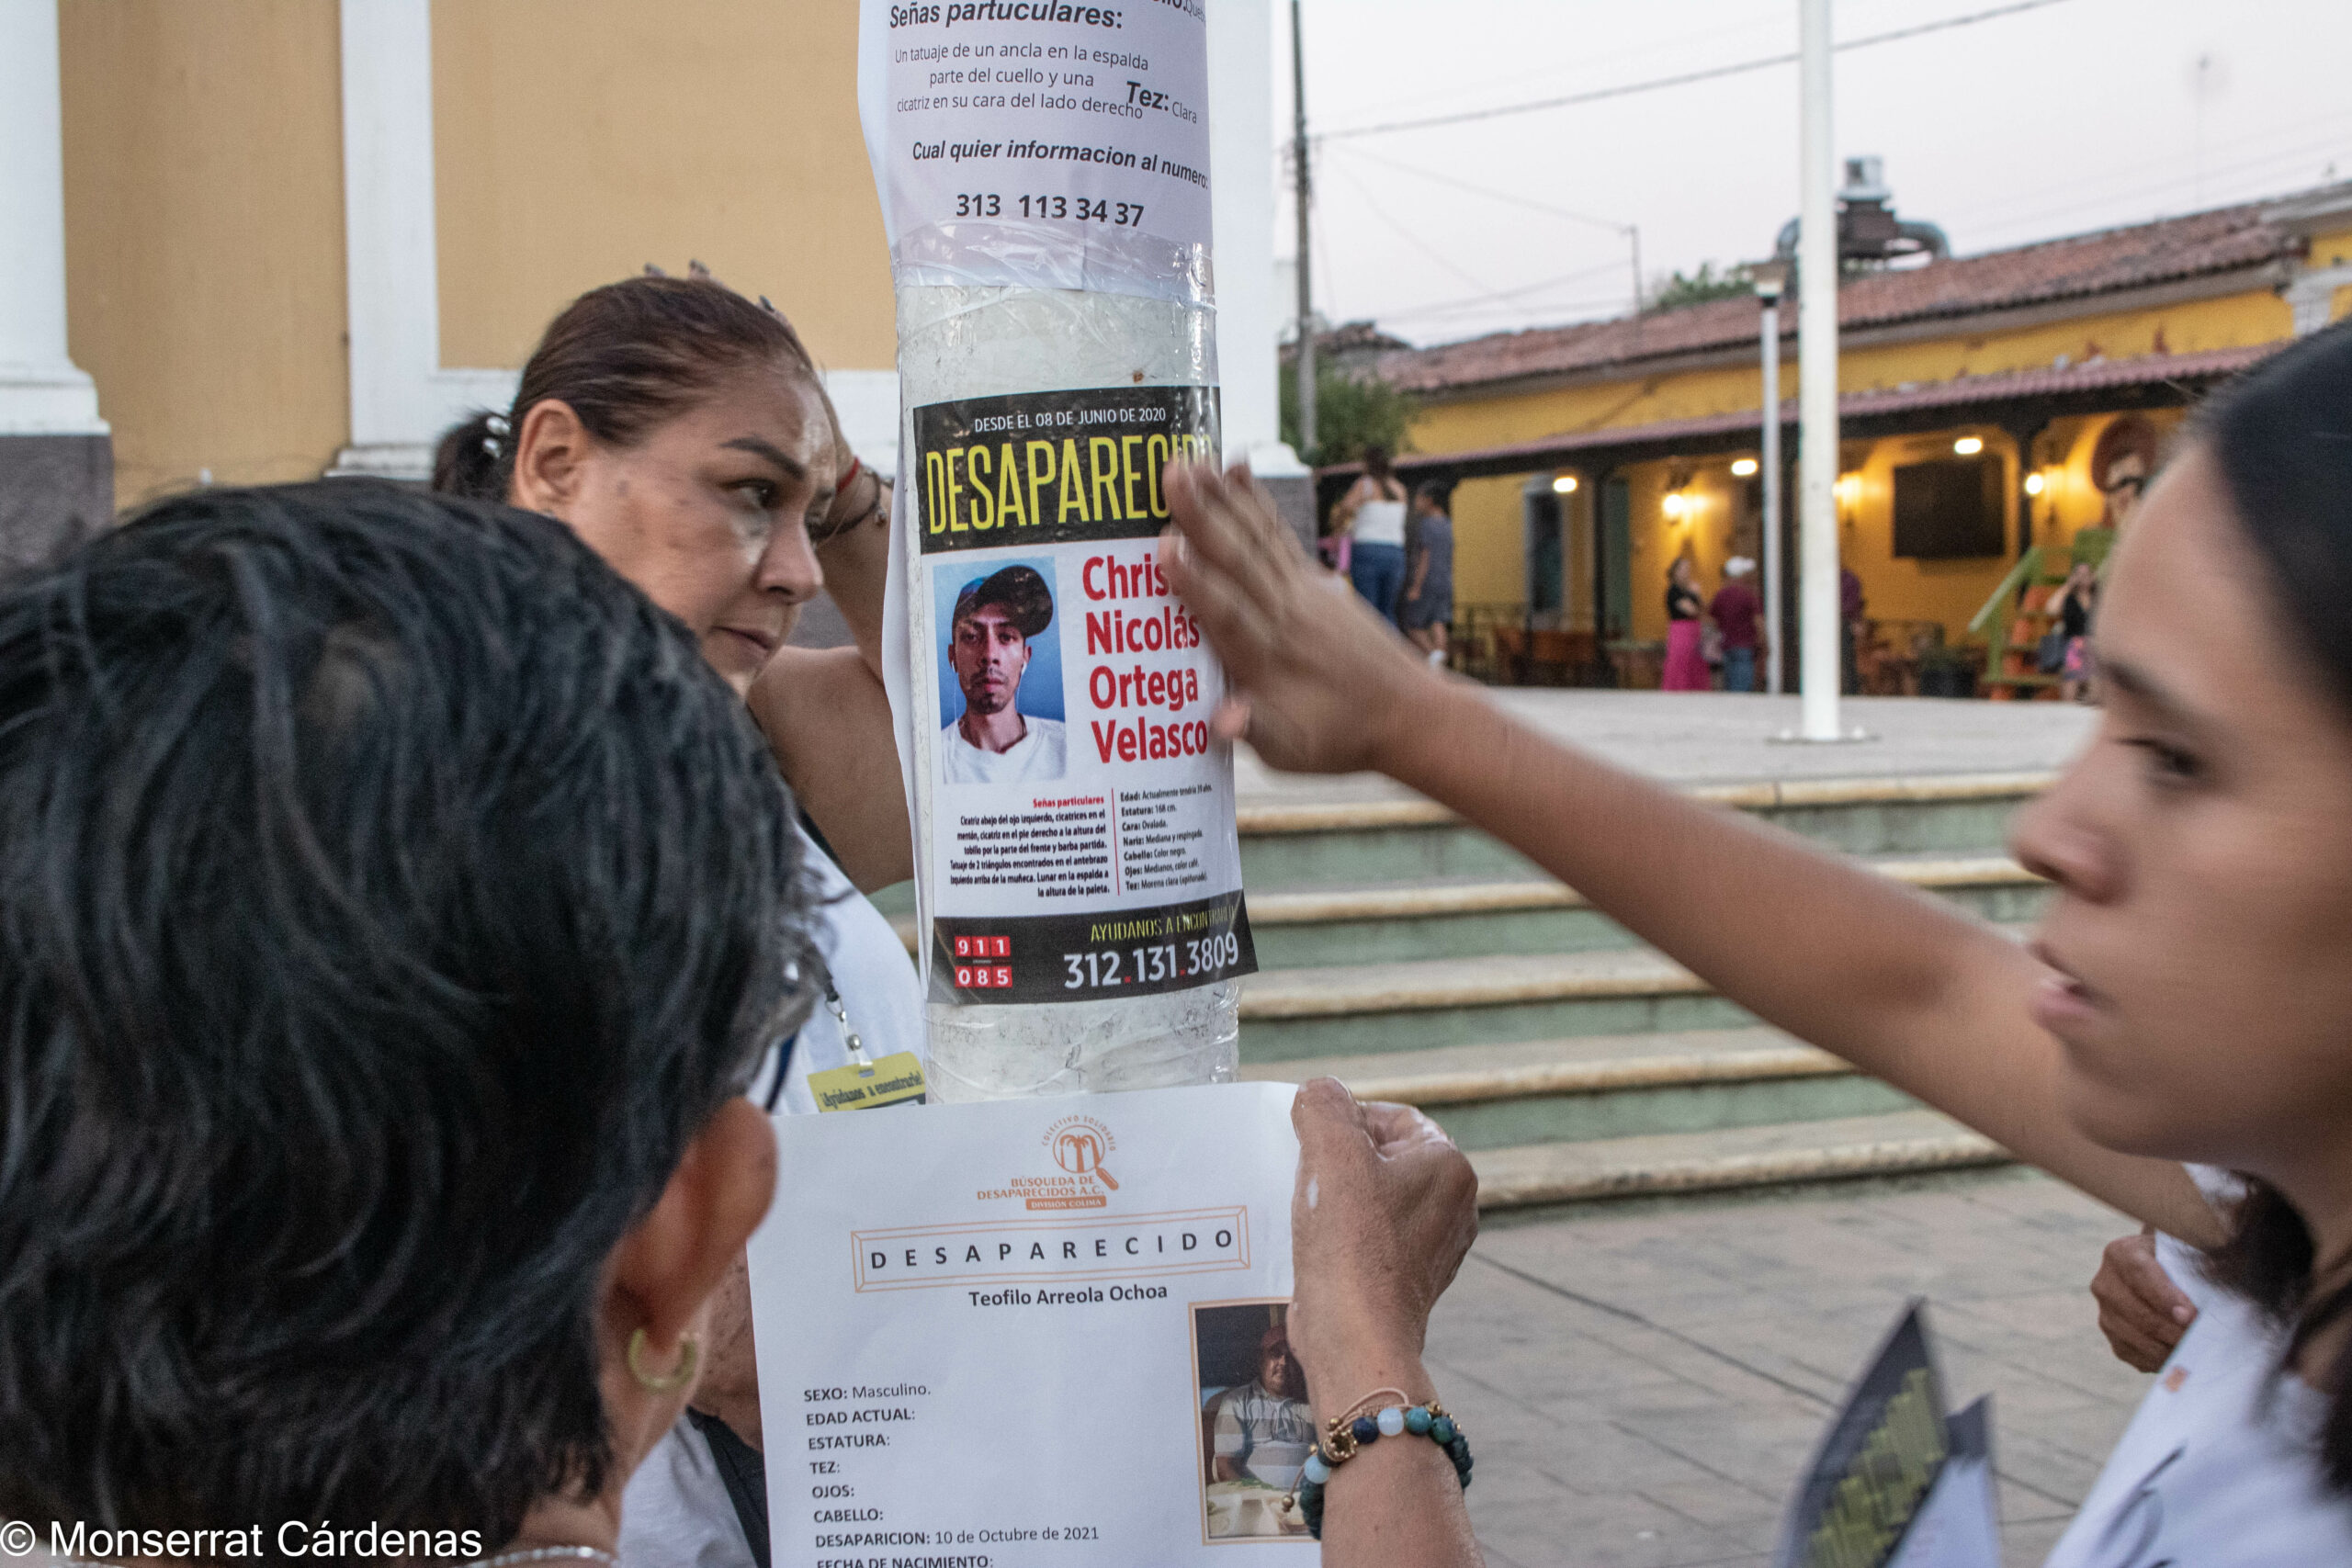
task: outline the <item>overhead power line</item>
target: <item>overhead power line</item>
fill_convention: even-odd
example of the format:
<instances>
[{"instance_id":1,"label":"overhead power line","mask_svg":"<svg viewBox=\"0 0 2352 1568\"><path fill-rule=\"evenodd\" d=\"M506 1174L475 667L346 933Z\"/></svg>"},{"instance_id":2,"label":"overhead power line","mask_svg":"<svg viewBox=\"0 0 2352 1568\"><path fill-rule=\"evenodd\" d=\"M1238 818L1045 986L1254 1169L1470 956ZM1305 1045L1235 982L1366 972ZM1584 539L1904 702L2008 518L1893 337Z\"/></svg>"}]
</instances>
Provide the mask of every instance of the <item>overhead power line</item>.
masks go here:
<instances>
[{"instance_id":1,"label":"overhead power line","mask_svg":"<svg viewBox=\"0 0 2352 1568\"><path fill-rule=\"evenodd\" d=\"M1415 166L1354 148L1341 149L1348 157L1363 159L1394 171L1416 176L1464 192L1561 219L1613 231L1621 235L1632 232L1637 226L1570 209L1528 197L1479 185L1455 176Z\"/></svg>"},{"instance_id":2,"label":"overhead power line","mask_svg":"<svg viewBox=\"0 0 2352 1568\"><path fill-rule=\"evenodd\" d=\"M1725 78L1798 62L1800 56L1795 51L1672 75L1541 100L1323 131L1317 139L1328 141L1451 126L1576 106ZM1838 53L1872 47L1973 25L2062 4L2067 0L2015 0L2008 5L1852 39L1833 46Z\"/></svg>"}]
</instances>

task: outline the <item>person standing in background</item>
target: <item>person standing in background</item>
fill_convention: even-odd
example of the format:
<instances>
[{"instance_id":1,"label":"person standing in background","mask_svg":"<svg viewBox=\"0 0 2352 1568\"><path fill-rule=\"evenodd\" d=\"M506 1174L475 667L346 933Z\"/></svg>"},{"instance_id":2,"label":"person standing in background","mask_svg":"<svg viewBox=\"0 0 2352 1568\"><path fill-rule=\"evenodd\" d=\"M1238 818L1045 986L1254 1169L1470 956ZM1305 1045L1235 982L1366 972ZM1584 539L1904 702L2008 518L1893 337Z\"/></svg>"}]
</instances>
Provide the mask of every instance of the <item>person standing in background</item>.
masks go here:
<instances>
[{"instance_id":1,"label":"person standing in background","mask_svg":"<svg viewBox=\"0 0 2352 1568\"><path fill-rule=\"evenodd\" d=\"M1453 606L1453 534L1443 489L1434 481L1419 486L1414 498L1414 513L1408 533L1408 579L1398 614L1398 626L1434 666L1445 663Z\"/></svg>"},{"instance_id":2,"label":"person standing in background","mask_svg":"<svg viewBox=\"0 0 2352 1568\"><path fill-rule=\"evenodd\" d=\"M1670 567L1665 602L1669 622L1661 689L1668 691L1708 691L1712 683L1702 649L1702 619L1705 612L1705 603L1695 586L1691 558L1687 555L1678 558Z\"/></svg>"},{"instance_id":3,"label":"person standing in background","mask_svg":"<svg viewBox=\"0 0 2352 1568\"><path fill-rule=\"evenodd\" d=\"M1405 581L1405 534L1407 516L1407 491L1392 472L1390 456L1383 446L1366 446L1363 456L1364 471L1334 509L1340 531L1351 536L1349 574L1355 590L1392 624L1396 622L1399 594Z\"/></svg>"},{"instance_id":4,"label":"person standing in background","mask_svg":"<svg viewBox=\"0 0 2352 1568\"><path fill-rule=\"evenodd\" d=\"M2064 651L2060 671L2063 700L2080 703L2088 697L2091 669L2087 637L2099 590L2094 569L2088 562L2077 561L2066 580L2048 606L2050 613L2059 617Z\"/></svg>"},{"instance_id":5,"label":"person standing in background","mask_svg":"<svg viewBox=\"0 0 2352 1568\"><path fill-rule=\"evenodd\" d=\"M1840 643L1841 693L1848 695L1859 694L1859 666L1857 638L1860 631L1866 606L1863 585L1852 570L1840 566Z\"/></svg>"},{"instance_id":6,"label":"person standing in background","mask_svg":"<svg viewBox=\"0 0 2352 1568\"><path fill-rule=\"evenodd\" d=\"M1724 689L1728 692L1753 693L1761 649L1761 599L1749 579L1756 566L1752 559L1736 555L1724 564L1724 581L1710 604L1709 612L1721 636L1723 650Z\"/></svg>"}]
</instances>

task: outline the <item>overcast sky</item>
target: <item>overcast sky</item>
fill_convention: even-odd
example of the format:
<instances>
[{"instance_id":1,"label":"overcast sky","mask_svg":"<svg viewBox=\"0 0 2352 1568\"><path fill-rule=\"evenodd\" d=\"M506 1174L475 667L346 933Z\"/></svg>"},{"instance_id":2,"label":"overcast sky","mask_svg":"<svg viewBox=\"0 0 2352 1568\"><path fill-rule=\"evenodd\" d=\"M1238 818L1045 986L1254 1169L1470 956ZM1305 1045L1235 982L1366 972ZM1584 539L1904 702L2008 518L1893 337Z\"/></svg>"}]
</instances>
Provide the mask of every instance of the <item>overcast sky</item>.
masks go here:
<instances>
[{"instance_id":1,"label":"overcast sky","mask_svg":"<svg viewBox=\"0 0 2352 1568\"><path fill-rule=\"evenodd\" d=\"M1632 299L1630 245L1623 232L1461 189L1466 184L1638 230L1645 274L1763 256L1798 204L1798 101L1794 65L1605 101L1447 128L1356 137L1336 134L1378 123L1558 96L1794 51L1797 0L1304 0L1310 134L1333 133L1317 153L1317 309L1334 321L1369 317L1420 344L1623 312ZM1837 56L1836 144L1840 157L1880 153L1899 215L1940 223L1962 255L2352 178L2352 0L2057 0L2038 9ZM1840 41L1995 8L2005 0L1835 0ZM1290 125L1289 0L1276 0L1281 128ZM1286 175L1279 248L1292 251Z\"/></svg>"}]
</instances>

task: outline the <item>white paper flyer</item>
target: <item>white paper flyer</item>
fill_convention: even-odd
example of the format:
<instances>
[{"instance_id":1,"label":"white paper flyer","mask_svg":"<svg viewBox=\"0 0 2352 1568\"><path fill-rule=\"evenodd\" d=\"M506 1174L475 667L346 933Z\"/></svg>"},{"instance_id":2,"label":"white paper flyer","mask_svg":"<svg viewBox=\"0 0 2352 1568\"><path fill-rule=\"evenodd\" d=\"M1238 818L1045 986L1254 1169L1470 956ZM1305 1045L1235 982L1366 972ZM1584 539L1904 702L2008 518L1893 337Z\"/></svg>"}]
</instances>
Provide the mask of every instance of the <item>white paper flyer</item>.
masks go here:
<instances>
[{"instance_id":1,"label":"white paper flyer","mask_svg":"<svg viewBox=\"0 0 2352 1568\"><path fill-rule=\"evenodd\" d=\"M913 1113L795 1118L780 1123L777 1203L750 1248L775 1568L958 1563L963 1568L1312 1562L1312 1544L1287 1497L1312 1436L1305 1384L1288 1354L1289 1207L1297 1155L1287 1085L1227 1085L1071 1100L931 1107Z\"/></svg>"}]
</instances>

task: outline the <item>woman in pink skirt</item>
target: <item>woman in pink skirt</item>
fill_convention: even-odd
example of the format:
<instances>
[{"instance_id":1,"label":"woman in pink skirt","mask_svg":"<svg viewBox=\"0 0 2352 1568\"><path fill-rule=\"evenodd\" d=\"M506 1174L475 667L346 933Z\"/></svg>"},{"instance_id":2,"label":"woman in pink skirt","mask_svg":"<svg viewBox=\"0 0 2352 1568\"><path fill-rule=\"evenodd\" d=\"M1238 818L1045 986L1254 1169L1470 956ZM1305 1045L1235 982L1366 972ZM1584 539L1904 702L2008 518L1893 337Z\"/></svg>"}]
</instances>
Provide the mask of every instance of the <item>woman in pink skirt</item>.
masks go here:
<instances>
[{"instance_id":1,"label":"woman in pink skirt","mask_svg":"<svg viewBox=\"0 0 2352 1568\"><path fill-rule=\"evenodd\" d=\"M1702 634L1704 602L1694 585L1690 558L1679 557L1670 569L1666 602L1669 623L1661 689L1668 691L1703 691L1711 689L1710 672L1702 653Z\"/></svg>"}]
</instances>

